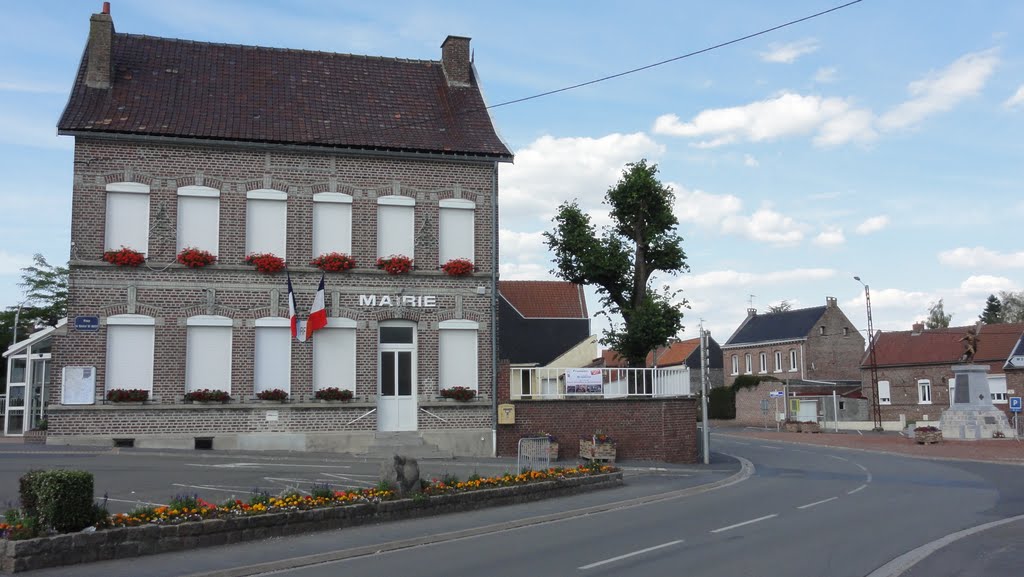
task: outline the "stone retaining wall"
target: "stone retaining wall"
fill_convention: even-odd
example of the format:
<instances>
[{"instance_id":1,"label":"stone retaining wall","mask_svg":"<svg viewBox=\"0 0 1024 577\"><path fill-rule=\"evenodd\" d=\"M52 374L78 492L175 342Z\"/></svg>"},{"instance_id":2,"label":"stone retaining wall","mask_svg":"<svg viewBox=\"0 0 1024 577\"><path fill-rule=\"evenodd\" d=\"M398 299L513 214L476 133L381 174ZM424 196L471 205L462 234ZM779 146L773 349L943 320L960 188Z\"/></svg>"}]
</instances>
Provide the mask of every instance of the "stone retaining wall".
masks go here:
<instances>
[{"instance_id":1,"label":"stone retaining wall","mask_svg":"<svg viewBox=\"0 0 1024 577\"><path fill-rule=\"evenodd\" d=\"M622 472L591 476L539 482L521 486L495 488L450 495L433 496L423 501L408 499L371 504L360 504L303 511L248 516L160 526L154 525L61 535L20 541L0 541L0 571L14 573L56 566L134 557L318 531L331 530L378 522L407 519L532 501L622 485Z\"/></svg>"}]
</instances>

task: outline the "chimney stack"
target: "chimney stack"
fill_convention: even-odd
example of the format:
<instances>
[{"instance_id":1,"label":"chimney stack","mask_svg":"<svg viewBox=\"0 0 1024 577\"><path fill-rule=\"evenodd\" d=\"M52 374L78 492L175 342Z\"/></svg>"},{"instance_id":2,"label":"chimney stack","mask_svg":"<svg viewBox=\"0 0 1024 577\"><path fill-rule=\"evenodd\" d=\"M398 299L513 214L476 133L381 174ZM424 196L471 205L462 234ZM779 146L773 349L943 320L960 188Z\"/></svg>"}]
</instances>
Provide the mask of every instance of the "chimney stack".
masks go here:
<instances>
[{"instance_id":1,"label":"chimney stack","mask_svg":"<svg viewBox=\"0 0 1024 577\"><path fill-rule=\"evenodd\" d=\"M826 297L826 306L829 308L835 308L837 305L837 298L835 297Z\"/></svg>"},{"instance_id":2,"label":"chimney stack","mask_svg":"<svg viewBox=\"0 0 1024 577\"><path fill-rule=\"evenodd\" d=\"M462 86L467 86L471 84L472 68L470 58L470 38L449 35L442 44L442 66L449 85Z\"/></svg>"},{"instance_id":3,"label":"chimney stack","mask_svg":"<svg viewBox=\"0 0 1024 577\"><path fill-rule=\"evenodd\" d=\"M912 324L912 334L921 334L923 331L925 327L923 323L919 322Z\"/></svg>"},{"instance_id":4,"label":"chimney stack","mask_svg":"<svg viewBox=\"0 0 1024 577\"><path fill-rule=\"evenodd\" d=\"M86 85L90 88L109 89L112 83L112 38L114 31L109 2L104 2L101 14L92 14L90 21L90 31L88 40L87 55Z\"/></svg>"},{"instance_id":5,"label":"chimney stack","mask_svg":"<svg viewBox=\"0 0 1024 577\"><path fill-rule=\"evenodd\" d=\"M756 316L757 312L756 308L748 308L747 311L748 317L751 317Z\"/></svg>"}]
</instances>

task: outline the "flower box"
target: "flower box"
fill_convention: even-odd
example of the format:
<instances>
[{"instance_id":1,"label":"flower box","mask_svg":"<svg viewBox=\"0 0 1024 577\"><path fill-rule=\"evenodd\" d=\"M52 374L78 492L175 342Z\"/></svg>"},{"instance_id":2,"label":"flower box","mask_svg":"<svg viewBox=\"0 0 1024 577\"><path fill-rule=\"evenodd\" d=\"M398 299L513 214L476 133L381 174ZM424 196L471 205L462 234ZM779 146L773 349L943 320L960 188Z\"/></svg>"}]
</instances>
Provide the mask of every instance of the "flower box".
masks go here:
<instances>
[{"instance_id":1,"label":"flower box","mask_svg":"<svg viewBox=\"0 0 1024 577\"><path fill-rule=\"evenodd\" d=\"M314 395L315 400L323 402L347 402L352 401L354 395L352 391L347 389L340 389L337 387L328 387L317 390Z\"/></svg>"},{"instance_id":2,"label":"flower box","mask_svg":"<svg viewBox=\"0 0 1024 577\"><path fill-rule=\"evenodd\" d=\"M310 265L327 272L343 272L356 267L356 260L351 256L343 253L335 252L323 254L312 260Z\"/></svg>"},{"instance_id":3,"label":"flower box","mask_svg":"<svg viewBox=\"0 0 1024 577\"><path fill-rule=\"evenodd\" d=\"M271 253L257 253L246 256L245 263L253 265L259 273L272 274L284 269L286 265L285 260Z\"/></svg>"},{"instance_id":4,"label":"flower box","mask_svg":"<svg viewBox=\"0 0 1024 577\"><path fill-rule=\"evenodd\" d=\"M467 402L473 400L476 396L476 391L463 386L456 386L440 390L440 396L446 399L450 399L461 402Z\"/></svg>"},{"instance_id":5,"label":"flower box","mask_svg":"<svg viewBox=\"0 0 1024 577\"><path fill-rule=\"evenodd\" d=\"M785 432L801 432L801 427L802 423L794 421L786 421L783 425Z\"/></svg>"},{"instance_id":6,"label":"flower box","mask_svg":"<svg viewBox=\"0 0 1024 577\"><path fill-rule=\"evenodd\" d=\"M275 402L286 402L289 396L288 392L278 388L258 392L255 396L255 400Z\"/></svg>"},{"instance_id":7,"label":"flower box","mask_svg":"<svg viewBox=\"0 0 1024 577\"><path fill-rule=\"evenodd\" d=\"M377 259L376 264L378 268L385 271L389 274L394 275L405 274L411 271L413 267L413 259L403 255L392 255L386 258L382 257Z\"/></svg>"},{"instance_id":8,"label":"flower box","mask_svg":"<svg viewBox=\"0 0 1024 577\"><path fill-rule=\"evenodd\" d=\"M580 439L580 458L595 461L601 460L602 461L614 462L616 457L616 448L615 444L610 442L600 443L596 443L592 440Z\"/></svg>"},{"instance_id":9,"label":"flower box","mask_svg":"<svg viewBox=\"0 0 1024 577\"><path fill-rule=\"evenodd\" d=\"M820 424L816 422L810 421L799 423L800 428L799 432L806 433L820 433L821 431Z\"/></svg>"},{"instance_id":10,"label":"flower box","mask_svg":"<svg viewBox=\"0 0 1024 577\"><path fill-rule=\"evenodd\" d=\"M930 426L918 427L914 429L914 439L919 444L932 444L941 442L943 440L942 431L936 427Z\"/></svg>"},{"instance_id":11,"label":"flower box","mask_svg":"<svg viewBox=\"0 0 1024 577\"><path fill-rule=\"evenodd\" d=\"M208 251L192 247L185 247L178 254L176 258L177 262L189 268L200 268L215 263L218 258Z\"/></svg>"},{"instance_id":12,"label":"flower box","mask_svg":"<svg viewBox=\"0 0 1024 577\"><path fill-rule=\"evenodd\" d=\"M186 393L183 400L188 403L226 404L231 398L230 394L225 391L206 389L201 389Z\"/></svg>"},{"instance_id":13,"label":"flower box","mask_svg":"<svg viewBox=\"0 0 1024 577\"><path fill-rule=\"evenodd\" d=\"M123 246L120 249L107 251L103 255L103 260L114 265L118 266L137 267L145 262L145 257L142 253Z\"/></svg>"},{"instance_id":14,"label":"flower box","mask_svg":"<svg viewBox=\"0 0 1024 577\"><path fill-rule=\"evenodd\" d=\"M474 264L468 259L452 259L448 261L441 266L441 270L450 276L467 276L473 273L475 269Z\"/></svg>"},{"instance_id":15,"label":"flower box","mask_svg":"<svg viewBox=\"0 0 1024 577\"><path fill-rule=\"evenodd\" d=\"M149 391L141 389L112 389L107 392L106 399L108 402L122 404L127 403L142 404L149 399Z\"/></svg>"}]
</instances>

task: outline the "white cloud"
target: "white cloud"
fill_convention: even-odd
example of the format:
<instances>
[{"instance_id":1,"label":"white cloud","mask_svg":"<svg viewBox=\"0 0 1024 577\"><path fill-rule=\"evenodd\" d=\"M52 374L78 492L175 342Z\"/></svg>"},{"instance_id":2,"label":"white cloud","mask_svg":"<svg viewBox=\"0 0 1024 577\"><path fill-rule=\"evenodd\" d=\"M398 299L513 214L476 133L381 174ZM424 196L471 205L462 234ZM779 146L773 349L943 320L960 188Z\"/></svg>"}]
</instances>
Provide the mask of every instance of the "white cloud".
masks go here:
<instances>
[{"instance_id":1,"label":"white cloud","mask_svg":"<svg viewBox=\"0 0 1024 577\"><path fill-rule=\"evenodd\" d=\"M1014 94L1008 99L1003 104L1008 108L1013 108L1018 106L1024 104L1024 85L1021 85Z\"/></svg>"},{"instance_id":2,"label":"white cloud","mask_svg":"<svg viewBox=\"0 0 1024 577\"><path fill-rule=\"evenodd\" d=\"M835 246L843 244L845 242L845 238L842 228L832 227L821 232L814 240L814 244L821 246Z\"/></svg>"},{"instance_id":3,"label":"white cloud","mask_svg":"<svg viewBox=\"0 0 1024 577\"><path fill-rule=\"evenodd\" d=\"M961 283L960 290L965 294L980 294L985 295L998 293L1000 291L1011 291L1016 290L1016 284L1011 279L1004 277L988 275L977 275L975 276L970 276Z\"/></svg>"},{"instance_id":4,"label":"white cloud","mask_svg":"<svg viewBox=\"0 0 1024 577\"><path fill-rule=\"evenodd\" d=\"M909 307L915 310L920 309L922 304L936 301L939 297L934 294L920 291L909 291L893 288L885 289L871 289L871 296L872 308L904 308ZM862 308L866 305L864 295L862 291L857 297L846 302L844 306L855 308Z\"/></svg>"},{"instance_id":5,"label":"white cloud","mask_svg":"<svg viewBox=\"0 0 1024 577\"><path fill-rule=\"evenodd\" d=\"M666 114L657 118L653 129L655 133L692 138L706 138L696 145L703 148L715 147L742 140L753 142L769 141L788 136L809 134L821 130L818 139L820 145L830 145L852 140L869 140L875 136L869 122L864 126L866 120L871 118L870 112L853 108L848 100L834 97L807 96L786 92L776 97L730 108L708 109L701 112L689 122L682 122L676 114Z\"/></svg>"},{"instance_id":6,"label":"white cloud","mask_svg":"<svg viewBox=\"0 0 1024 577\"><path fill-rule=\"evenodd\" d=\"M542 231L532 232L518 232L500 228L499 233L500 260L504 263L509 263L513 262L524 263L546 260L548 251Z\"/></svg>"},{"instance_id":7,"label":"white cloud","mask_svg":"<svg viewBox=\"0 0 1024 577\"><path fill-rule=\"evenodd\" d=\"M761 60L766 62L791 64L797 60L801 56L815 52L819 47L816 39L810 38L784 44L775 43L769 44L769 50L760 53Z\"/></svg>"},{"instance_id":8,"label":"white cloud","mask_svg":"<svg viewBox=\"0 0 1024 577\"><path fill-rule=\"evenodd\" d=\"M878 216L870 217L859 224L855 229L856 234L864 235L879 231L885 228L889 225L890 221L889 217L885 215L880 215Z\"/></svg>"},{"instance_id":9,"label":"white cloud","mask_svg":"<svg viewBox=\"0 0 1024 577\"><path fill-rule=\"evenodd\" d=\"M20 274L22 268L30 266L32 263L32 256L15 254L0 250L0 275L9 275Z\"/></svg>"},{"instance_id":10,"label":"white cloud","mask_svg":"<svg viewBox=\"0 0 1024 577\"><path fill-rule=\"evenodd\" d=\"M719 227L725 218L737 214L742 208L742 201L734 195L718 195L700 190L691 190L678 185L672 185L675 192L676 200L674 211L680 222L688 222L715 228Z\"/></svg>"},{"instance_id":11,"label":"white cloud","mask_svg":"<svg viewBox=\"0 0 1024 577\"><path fill-rule=\"evenodd\" d=\"M550 272L550 267L532 263L506 263L499 266L501 280L557 280Z\"/></svg>"},{"instance_id":12,"label":"white cloud","mask_svg":"<svg viewBox=\"0 0 1024 577\"><path fill-rule=\"evenodd\" d=\"M756 158L749 154L744 154L744 165L748 167L755 168L759 166L759 162Z\"/></svg>"},{"instance_id":13,"label":"white cloud","mask_svg":"<svg viewBox=\"0 0 1024 577\"><path fill-rule=\"evenodd\" d=\"M703 289L716 287L743 286L815 281L834 277L836 273L835 269L817 268L797 269L775 271L766 273L750 273L731 270L714 271L693 275L687 275L680 277L676 283L679 288L692 289Z\"/></svg>"},{"instance_id":14,"label":"white cloud","mask_svg":"<svg viewBox=\"0 0 1024 577\"><path fill-rule=\"evenodd\" d=\"M912 127L930 115L950 110L961 101L980 92L1000 60L993 49L964 55L942 70L930 74L909 84L908 90L912 98L895 107L880 118L879 127L885 130L892 130Z\"/></svg>"},{"instance_id":15,"label":"white cloud","mask_svg":"<svg viewBox=\"0 0 1024 577\"><path fill-rule=\"evenodd\" d=\"M722 223L722 230L728 233L740 234L754 240L780 246L797 244L804 239L804 231L809 227L791 218L769 208L761 208L749 216L741 215L732 215L725 218Z\"/></svg>"},{"instance_id":16,"label":"white cloud","mask_svg":"<svg viewBox=\"0 0 1024 577\"><path fill-rule=\"evenodd\" d=\"M583 208L598 206L608 188L617 182L625 165L640 158L658 156L664 148L644 133L624 134L615 133L599 138L574 137L562 138L543 136L524 148L516 151L516 164L500 166L502 218L549 219L561 202L578 198Z\"/></svg>"},{"instance_id":17,"label":"white cloud","mask_svg":"<svg viewBox=\"0 0 1024 577\"><path fill-rule=\"evenodd\" d=\"M833 67L822 67L817 70L814 80L818 83L830 83L835 81L837 76L837 68Z\"/></svg>"},{"instance_id":18,"label":"white cloud","mask_svg":"<svg viewBox=\"0 0 1024 577\"><path fill-rule=\"evenodd\" d=\"M941 263L950 266L979 268L980 267L1004 268L1009 267L1024 267L1024 251L1009 253L999 253L980 246L972 248L963 247L941 252L938 258Z\"/></svg>"},{"instance_id":19,"label":"white cloud","mask_svg":"<svg viewBox=\"0 0 1024 577\"><path fill-rule=\"evenodd\" d=\"M19 80L14 82L0 82L0 92L19 92L49 94L67 94L68 88L62 86L42 84L36 82Z\"/></svg>"}]
</instances>

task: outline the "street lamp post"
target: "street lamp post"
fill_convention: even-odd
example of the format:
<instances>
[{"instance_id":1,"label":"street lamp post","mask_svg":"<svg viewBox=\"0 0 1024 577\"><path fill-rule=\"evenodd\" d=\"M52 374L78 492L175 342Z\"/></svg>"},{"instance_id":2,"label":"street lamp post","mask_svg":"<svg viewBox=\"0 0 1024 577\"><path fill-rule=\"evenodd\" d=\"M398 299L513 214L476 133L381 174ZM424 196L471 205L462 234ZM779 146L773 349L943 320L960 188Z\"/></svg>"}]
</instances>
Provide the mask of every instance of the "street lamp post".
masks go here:
<instances>
[{"instance_id":1,"label":"street lamp post","mask_svg":"<svg viewBox=\"0 0 1024 577\"><path fill-rule=\"evenodd\" d=\"M880 432L883 430L879 396L875 341L876 340L873 328L870 294L869 286L862 281L859 276L853 276L854 280L860 282L864 288L865 294L867 316L869 343L869 359L872 388L872 394L871 398L874 423L874 431Z\"/></svg>"}]
</instances>

